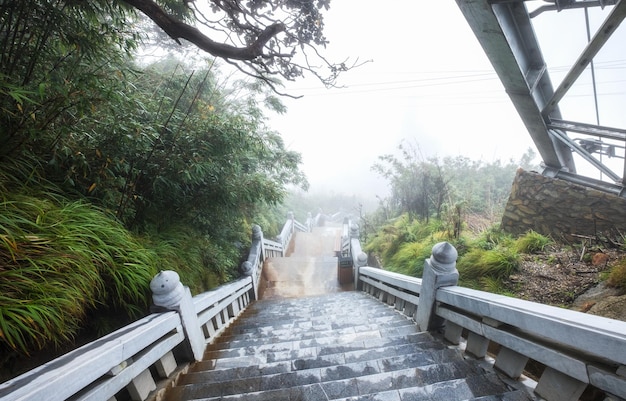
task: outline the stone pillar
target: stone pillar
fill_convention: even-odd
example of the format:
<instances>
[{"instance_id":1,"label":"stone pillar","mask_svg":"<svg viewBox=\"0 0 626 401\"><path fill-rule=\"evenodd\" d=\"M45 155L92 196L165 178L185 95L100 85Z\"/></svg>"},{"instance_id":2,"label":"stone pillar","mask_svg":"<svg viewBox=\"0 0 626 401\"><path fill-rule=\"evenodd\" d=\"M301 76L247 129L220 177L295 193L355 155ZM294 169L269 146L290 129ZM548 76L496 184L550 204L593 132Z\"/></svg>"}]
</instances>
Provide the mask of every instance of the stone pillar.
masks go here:
<instances>
[{"instance_id":1,"label":"stone pillar","mask_svg":"<svg viewBox=\"0 0 626 401\"><path fill-rule=\"evenodd\" d=\"M160 271L152 280L150 285L153 301L156 306L171 310L176 311L180 314L182 325L184 329L191 357L196 361L202 360L205 346L205 339L196 314L189 288L183 286L177 273L173 271Z\"/></svg>"},{"instance_id":2,"label":"stone pillar","mask_svg":"<svg viewBox=\"0 0 626 401\"><path fill-rule=\"evenodd\" d=\"M359 283L359 268L367 265L367 254L361 250L361 243L359 240L360 231L359 233L359 225L355 223L350 224L350 257L352 260L352 266L354 269L354 288L358 290L362 290L362 286Z\"/></svg>"},{"instance_id":3,"label":"stone pillar","mask_svg":"<svg viewBox=\"0 0 626 401\"><path fill-rule=\"evenodd\" d=\"M358 224L354 223L350 225L350 237L353 238L359 238L360 233Z\"/></svg>"},{"instance_id":4,"label":"stone pillar","mask_svg":"<svg viewBox=\"0 0 626 401\"><path fill-rule=\"evenodd\" d=\"M368 257L366 253L362 252L360 252L357 256L356 260L356 264L353 266L354 272L354 288L357 290L362 290L363 288L361 283L359 282L360 278L360 272L359 274L360 267L366 266L367 264Z\"/></svg>"},{"instance_id":5,"label":"stone pillar","mask_svg":"<svg viewBox=\"0 0 626 401\"><path fill-rule=\"evenodd\" d=\"M424 331L437 329L443 327L444 322L443 319L434 315L436 291L440 288L446 286L452 286L457 284L459 276L456 266L456 261L458 254L457 250L449 242L440 242L433 247L431 257L425 260L422 281L421 290L416 318L420 330Z\"/></svg>"},{"instance_id":6,"label":"stone pillar","mask_svg":"<svg viewBox=\"0 0 626 401\"><path fill-rule=\"evenodd\" d=\"M253 289L251 295L254 300L258 300L258 273L257 271L259 264L264 259L263 250L263 234L260 226L256 225L253 225L252 230L252 240L248 260L242 263L241 270L244 275L251 277Z\"/></svg>"}]
</instances>

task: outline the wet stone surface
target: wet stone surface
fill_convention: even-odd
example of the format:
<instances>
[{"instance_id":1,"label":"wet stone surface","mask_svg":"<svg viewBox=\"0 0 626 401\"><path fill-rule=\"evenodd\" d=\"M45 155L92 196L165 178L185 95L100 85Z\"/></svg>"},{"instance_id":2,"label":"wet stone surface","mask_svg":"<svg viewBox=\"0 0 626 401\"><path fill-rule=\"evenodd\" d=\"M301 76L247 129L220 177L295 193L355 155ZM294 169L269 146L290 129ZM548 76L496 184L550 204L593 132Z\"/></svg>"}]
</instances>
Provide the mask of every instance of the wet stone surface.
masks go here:
<instances>
[{"instance_id":1,"label":"wet stone surface","mask_svg":"<svg viewBox=\"0 0 626 401\"><path fill-rule=\"evenodd\" d=\"M207 401L230 400L259 401L325 401L329 400L372 401L453 400L478 399L484 401L525 401L531 399L523 392L511 388L494 373L486 370L473 360L466 360L458 349L449 347L426 332L419 332L414 322L390 307L363 293L332 288L327 282L323 285L312 285L315 290L331 291L323 295L292 297L274 291L272 298L254 302L219 339L207 349L204 360L190 369L166 395L166 401L202 400ZM313 236L305 236L304 246L293 250L298 257L291 260L298 262L310 257L306 253L327 242L329 238L321 239L316 246ZM306 269L292 273L296 279L288 287L290 292L302 284ZM319 266L319 261L306 261L312 266ZM321 259L325 263L333 257L326 255ZM296 265L288 268L296 271L300 266ZM330 269L324 275L327 281ZM336 274L336 264L331 273Z\"/></svg>"}]
</instances>

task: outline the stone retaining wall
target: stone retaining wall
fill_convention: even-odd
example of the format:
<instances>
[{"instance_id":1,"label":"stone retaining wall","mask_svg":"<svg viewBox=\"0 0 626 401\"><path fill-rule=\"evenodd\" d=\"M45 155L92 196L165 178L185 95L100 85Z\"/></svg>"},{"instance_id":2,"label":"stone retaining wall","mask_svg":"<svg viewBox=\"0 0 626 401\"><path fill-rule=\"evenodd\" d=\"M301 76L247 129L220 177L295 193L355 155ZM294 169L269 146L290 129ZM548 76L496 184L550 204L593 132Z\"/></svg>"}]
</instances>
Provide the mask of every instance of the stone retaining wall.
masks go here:
<instances>
[{"instance_id":1,"label":"stone retaining wall","mask_svg":"<svg viewBox=\"0 0 626 401\"><path fill-rule=\"evenodd\" d=\"M549 235L556 239L580 242L579 235L596 237L597 235L621 238L621 234L626 234L626 199L582 186L564 180L547 177L540 174L519 169L514 180L510 196L504 212L501 225L505 231L515 234L523 234L531 229L544 235Z\"/></svg>"}]
</instances>

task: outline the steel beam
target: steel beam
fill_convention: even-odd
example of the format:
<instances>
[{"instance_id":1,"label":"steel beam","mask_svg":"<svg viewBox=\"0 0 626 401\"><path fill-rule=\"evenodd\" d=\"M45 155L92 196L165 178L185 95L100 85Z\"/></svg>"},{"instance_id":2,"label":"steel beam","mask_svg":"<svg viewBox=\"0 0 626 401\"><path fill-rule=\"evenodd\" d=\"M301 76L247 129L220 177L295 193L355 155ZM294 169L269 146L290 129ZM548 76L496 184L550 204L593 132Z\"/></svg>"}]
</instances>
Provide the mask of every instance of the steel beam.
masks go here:
<instances>
[{"instance_id":1,"label":"steel beam","mask_svg":"<svg viewBox=\"0 0 626 401\"><path fill-rule=\"evenodd\" d=\"M604 173L616 183L622 181L621 177L616 174L610 169L597 159L589 152L580 145L567 136L563 131L557 130L550 130L550 132L557 140L561 141L564 145L569 147L578 154L584 159L595 167L600 171Z\"/></svg>"},{"instance_id":2,"label":"steel beam","mask_svg":"<svg viewBox=\"0 0 626 401\"><path fill-rule=\"evenodd\" d=\"M608 5L615 5L618 0L604 0L596 1L588 0L586 1L576 1L567 6L560 8L556 5L547 5L541 6L529 13L530 17L533 18L546 11L562 11L568 9L576 9L596 7L604 7Z\"/></svg>"},{"instance_id":3,"label":"steel beam","mask_svg":"<svg viewBox=\"0 0 626 401\"><path fill-rule=\"evenodd\" d=\"M592 136L601 137L615 140L626 141L626 130L590 124L563 120L553 119L546 125L550 129L554 129L585 134Z\"/></svg>"},{"instance_id":4,"label":"steel beam","mask_svg":"<svg viewBox=\"0 0 626 401\"><path fill-rule=\"evenodd\" d=\"M542 113L545 116L551 115L556 118L559 116L551 114L557 111L558 104L577 79L578 79L595 56L618 27L626 16L626 0L620 0L611 11L609 15L598 30L581 54L576 62L567 74L546 105Z\"/></svg>"},{"instance_id":5,"label":"steel beam","mask_svg":"<svg viewBox=\"0 0 626 401\"><path fill-rule=\"evenodd\" d=\"M591 188L625 198L626 198L626 190L623 185L609 183L604 181L569 173L564 171L550 168L546 168L543 172L543 175L549 177L562 179L576 184Z\"/></svg>"},{"instance_id":6,"label":"steel beam","mask_svg":"<svg viewBox=\"0 0 626 401\"><path fill-rule=\"evenodd\" d=\"M561 169L565 168L571 172L575 172L575 166L570 147L555 139L550 135L541 111L553 96L553 89L525 4L518 2L492 5L489 0L457 0L458 5L488 57L532 138L545 164L552 168ZM550 116L560 118L557 104Z\"/></svg>"}]
</instances>

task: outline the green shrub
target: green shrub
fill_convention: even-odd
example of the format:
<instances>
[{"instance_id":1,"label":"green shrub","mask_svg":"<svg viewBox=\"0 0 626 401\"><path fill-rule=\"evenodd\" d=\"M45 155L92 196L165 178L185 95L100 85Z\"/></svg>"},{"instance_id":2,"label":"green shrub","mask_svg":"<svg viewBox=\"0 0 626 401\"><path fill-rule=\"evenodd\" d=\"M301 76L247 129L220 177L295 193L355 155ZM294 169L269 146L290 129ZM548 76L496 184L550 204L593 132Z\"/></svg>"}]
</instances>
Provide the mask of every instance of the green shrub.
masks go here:
<instances>
[{"instance_id":1,"label":"green shrub","mask_svg":"<svg viewBox=\"0 0 626 401\"><path fill-rule=\"evenodd\" d=\"M415 238L408 229L408 226L410 222L408 215L402 215L380 229L376 234L364 247L365 252L374 253L381 257L383 265L387 266L391 264L390 261L393 256L400 248L404 243L413 242Z\"/></svg>"},{"instance_id":2,"label":"green shrub","mask_svg":"<svg viewBox=\"0 0 626 401\"><path fill-rule=\"evenodd\" d=\"M423 270L424 260L431 256L432 246L435 244L431 241L414 242L403 244L395 255L394 254L390 261L389 270L416 277L421 277Z\"/></svg>"},{"instance_id":3,"label":"green shrub","mask_svg":"<svg viewBox=\"0 0 626 401\"><path fill-rule=\"evenodd\" d=\"M146 311L150 301L149 282L156 272L156 254L144 248L122 225L102 211L84 202L60 203L50 199L25 195L5 195L0 205L0 345L26 353L54 344L66 342L77 334L88 311L99 309L110 310L128 316L135 316Z\"/></svg>"},{"instance_id":4,"label":"green shrub","mask_svg":"<svg viewBox=\"0 0 626 401\"><path fill-rule=\"evenodd\" d=\"M179 273L181 281L184 285L189 287L193 294L201 293L230 280L238 266L239 256L233 245L225 245L219 246L213 243L206 237L185 227L172 227L172 229L149 237L145 239L146 246L153 250L158 256L160 263L159 270L173 270Z\"/></svg>"},{"instance_id":5,"label":"green shrub","mask_svg":"<svg viewBox=\"0 0 626 401\"><path fill-rule=\"evenodd\" d=\"M506 278L519 268L520 262L519 254L514 251L507 248L498 247L490 250L486 250L479 248L474 248L458 259L457 267L462 279L478 280L484 277L501 278Z\"/></svg>"},{"instance_id":6,"label":"green shrub","mask_svg":"<svg viewBox=\"0 0 626 401\"><path fill-rule=\"evenodd\" d=\"M551 239L532 230L531 230L516 240L515 239L514 246L515 250L520 253L525 253L527 254L540 252L544 250L546 246L553 242Z\"/></svg>"},{"instance_id":7,"label":"green shrub","mask_svg":"<svg viewBox=\"0 0 626 401\"><path fill-rule=\"evenodd\" d=\"M471 246L480 248L485 250L489 250L494 249L499 246L505 247L511 244L513 240L511 236L500 229L498 225L495 225L480 233Z\"/></svg>"},{"instance_id":8,"label":"green shrub","mask_svg":"<svg viewBox=\"0 0 626 401\"><path fill-rule=\"evenodd\" d=\"M611 269L606 280L606 284L609 286L621 289L622 291L626 291L626 259L623 259L616 265Z\"/></svg>"},{"instance_id":9,"label":"green shrub","mask_svg":"<svg viewBox=\"0 0 626 401\"><path fill-rule=\"evenodd\" d=\"M403 214L391 223L379 229L375 236L363 247L366 252L373 253L380 255L382 259L383 266L392 268L407 273L405 274L421 275L421 265L417 271L412 273L413 268L409 266L415 252L414 250L402 250L408 244L423 244L421 245L413 245L413 247L420 247L429 244L430 248L436 243L442 241L450 240L449 236L444 226L440 220L432 219L428 222L424 222L419 220L411 220L408 214ZM429 257L431 249L424 251L420 249L416 254L421 255L426 251ZM422 263L424 258L420 257Z\"/></svg>"}]
</instances>

